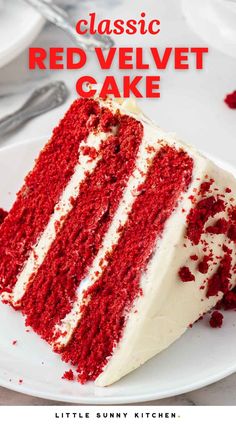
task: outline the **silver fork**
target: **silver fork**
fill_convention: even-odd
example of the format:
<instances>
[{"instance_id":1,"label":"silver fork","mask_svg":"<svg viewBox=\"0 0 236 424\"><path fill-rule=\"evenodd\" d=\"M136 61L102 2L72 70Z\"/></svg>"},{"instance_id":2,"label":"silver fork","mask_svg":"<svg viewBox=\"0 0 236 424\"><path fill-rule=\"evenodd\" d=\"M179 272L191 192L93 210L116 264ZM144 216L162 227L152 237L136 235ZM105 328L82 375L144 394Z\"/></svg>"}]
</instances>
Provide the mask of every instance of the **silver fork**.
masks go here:
<instances>
[{"instance_id":1,"label":"silver fork","mask_svg":"<svg viewBox=\"0 0 236 424\"><path fill-rule=\"evenodd\" d=\"M63 104L66 100L68 96L68 91L66 85L61 81L56 81L48 84L35 90L21 108L11 114L4 117L0 120L0 137L14 130L24 123L32 118L42 114L59 106Z\"/></svg>"},{"instance_id":2,"label":"silver fork","mask_svg":"<svg viewBox=\"0 0 236 424\"><path fill-rule=\"evenodd\" d=\"M28 4L35 8L42 16L52 23L59 27L67 33L75 44L82 48L86 50L92 50L96 47L99 47L103 49L107 49L113 46L114 42L110 36L102 35L97 34L93 35L90 34L80 35L76 32L75 25L70 18L67 12L63 9L52 2L47 0L23 0Z\"/></svg>"}]
</instances>

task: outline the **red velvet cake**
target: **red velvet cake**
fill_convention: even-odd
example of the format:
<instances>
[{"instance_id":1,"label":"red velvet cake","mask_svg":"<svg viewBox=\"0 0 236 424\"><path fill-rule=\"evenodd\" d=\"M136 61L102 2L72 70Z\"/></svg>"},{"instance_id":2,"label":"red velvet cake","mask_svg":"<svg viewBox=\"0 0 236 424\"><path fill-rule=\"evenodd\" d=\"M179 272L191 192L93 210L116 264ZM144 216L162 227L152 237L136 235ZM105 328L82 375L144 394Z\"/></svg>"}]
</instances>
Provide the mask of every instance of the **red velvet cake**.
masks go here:
<instances>
[{"instance_id":1,"label":"red velvet cake","mask_svg":"<svg viewBox=\"0 0 236 424\"><path fill-rule=\"evenodd\" d=\"M22 311L26 318L26 323L58 352L64 360L74 366L81 383L94 379L99 386L109 385L137 367L172 343L200 316L213 307L235 284L236 205L235 201L236 183L234 178L194 150L158 128L135 110L121 102L97 99L78 99L73 104L40 154L32 171L28 174L12 208L0 228L0 285L2 301Z\"/></svg>"}]
</instances>

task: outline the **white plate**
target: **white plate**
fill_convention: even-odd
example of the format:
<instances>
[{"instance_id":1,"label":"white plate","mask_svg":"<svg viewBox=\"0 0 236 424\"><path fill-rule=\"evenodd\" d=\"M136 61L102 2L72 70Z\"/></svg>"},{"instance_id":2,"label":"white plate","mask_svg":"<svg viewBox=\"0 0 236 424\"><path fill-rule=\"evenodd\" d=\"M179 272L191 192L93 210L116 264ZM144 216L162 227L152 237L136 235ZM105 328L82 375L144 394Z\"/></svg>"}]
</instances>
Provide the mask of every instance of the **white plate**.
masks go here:
<instances>
[{"instance_id":1,"label":"white plate","mask_svg":"<svg viewBox=\"0 0 236 424\"><path fill-rule=\"evenodd\" d=\"M236 5L235 1L223 0L182 0L183 11L191 28L207 43L226 54L236 58Z\"/></svg>"},{"instance_id":2,"label":"white plate","mask_svg":"<svg viewBox=\"0 0 236 424\"><path fill-rule=\"evenodd\" d=\"M190 391L212 383L236 371L236 339L235 334L236 312L225 312L224 326L220 329L211 329L208 324L208 317L196 324L169 348L132 373L115 384L107 388L96 388L93 383L82 385L75 382L68 382L60 378L69 367L61 361L60 357L52 352L49 346L31 331L30 334L25 330L23 316L6 305L0 304L0 385L24 393L48 399L77 403L98 404L107 404L130 403L158 399ZM45 138L6 148L0 150L0 206L9 209L14 199L16 191L20 188L25 174L31 169L34 159L45 142ZM235 173L227 164L223 164L218 161L221 166ZM17 340L16 345L12 344L13 340ZM18 383L21 378L23 380L22 384Z\"/></svg>"},{"instance_id":3,"label":"white plate","mask_svg":"<svg viewBox=\"0 0 236 424\"><path fill-rule=\"evenodd\" d=\"M44 19L32 7L28 5L22 0L1 0L3 4L0 8L0 67L4 66L20 54L25 48L29 46L36 37L42 28L44 23Z\"/></svg>"}]
</instances>

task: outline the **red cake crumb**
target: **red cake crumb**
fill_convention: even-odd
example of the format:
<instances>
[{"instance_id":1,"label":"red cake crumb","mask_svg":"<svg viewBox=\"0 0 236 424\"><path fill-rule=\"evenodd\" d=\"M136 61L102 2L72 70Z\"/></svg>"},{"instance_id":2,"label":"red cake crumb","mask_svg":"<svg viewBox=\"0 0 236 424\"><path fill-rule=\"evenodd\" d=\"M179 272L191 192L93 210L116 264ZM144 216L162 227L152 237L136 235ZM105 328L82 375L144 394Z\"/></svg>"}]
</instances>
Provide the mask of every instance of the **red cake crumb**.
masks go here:
<instances>
[{"instance_id":1,"label":"red cake crumb","mask_svg":"<svg viewBox=\"0 0 236 424\"><path fill-rule=\"evenodd\" d=\"M98 151L93 147L87 146L83 146L83 148L81 149L84 155L88 156L92 159L96 159L96 158L98 155Z\"/></svg>"},{"instance_id":2,"label":"red cake crumb","mask_svg":"<svg viewBox=\"0 0 236 424\"><path fill-rule=\"evenodd\" d=\"M1 225L5 218L8 214L8 212L1 208L0 209L0 225Z\"/></svg>"},{"instance_id":3,"label":"red cake crumb","mask_svg":"<svg viewBox=\"0 0 236 424\"><path fill-rule=\"evenodd\" d=\"M232 191L228 186L225 190L226 193L231 193Z\"/></svg>"},{"instance_id":4,"label":"red cake crumb","mask_svg":"<svg viewBox=\"0 0 236 424\"><path fill-rule=\"evenodd\" d=\"M195 281L195 276L193 275L188 267L185 266L181 268L180 269L178 273L179 276L182 282L186 282Z\"/></svg>"},{"instance_id":5,"label":"red cake crumb","mask_svg":"<svg viewBox=\"0 0 236 424\"><path fill-rule=\"evenodd\" d=\"M200 273L205 274L208 272L209 267L209 263L208 263L210 259L210 257L205 255L202 260L198 265L198 269Z\"/></svg>"},{"instance_id":6,"label":"red cake crumb","mask_svg":"<svg viewBox=\"0 0 236 424\"><path fill-rule=\"evenodd\" d=\"M236 221L236 207L231 207L233 208L230 208L228 212L229 214L229 216L232 221Z\"/></svg>"},{"instance_id":7,"label":"red cake crumb","mask_svg":"<svg viewBox=\"0 0 236 424\"><path fill-rule=\"evenodd\" d=\"M63 374L62 379L65 379L70 381L74 381L75 377L73 371L70 369L71 370L67 371Z\"/></svg>"},{"instance_id":8,"label":"red cake crumb","mask_svg":"<svg viewBox=\"0 0 236 424\"><path fill-rule=\"evenodd\" d=\"M208 280L208 287L206 295L208 297L212 296L216 296L219 292L227 293L229 290L229 280L231 276L231 263L232 259L230 254L226 253L221 261L219 266L217 270L213 276Z\"/></svg>"},{"instance_id":9,"label":"red cake crumb","mask_svg":"<svg viewBox=\"0 0 236 424\"><path fill-rule=\"evenodd\" d=\"M222 249L225 253L232 254L232 249L231 249L227 246L224 244L223 243Z\"/></svg>"},{"instance_id":10,"label":"red cake crumb","mask_svg":"<svg viewBox=\"0 0 236 424\"><path fill-rule=\"evenodd\" d=\"M220 302L219 307L224 309L227 310L236 310L236 294L235 290L233 290L226 293L223 298Z\"/></svg>"},{"instance_id":11,"label":"red cake crumb","mask_svg":"<svg viewBox=\"0 0 236 424\"><path fill-rule=\"evenodd\" d=\"M236 224L231 224L229 228L228 232L227 236L228 234L229 239L236 243Z\"/></svg>"},{"instance_id":12,"label":"red cake crumb","mask_svg":"<svg viewBox=\"0 0 236 424\"><path fill-rule=\"evenodd\" d=\"M19 379L18 383L21 384L23 383L23 379Z\"/></svg>"},{"instance_id":13,"label":"red cake crumb","mask_svg":"<svg viewBox=\"0 0 236 424\"><path fill-rule=\"evenodd\" d=\"M227 95L226 96L224 100L224 101L227 105L228 107L232 109L236 109L236 90L231 93Z\"/></svg>"},{"instance_id":14,"label":"red cake crumb","mask_svg":"<svg viewBox=\"0 0 236 424\"><path fill-rule=\"evenodd\" d=\"M17 344L17 340L13 340L12 343L12 345L16 345Z\"/></svg>"},{"instance_id":15,"label":"red cake crumb","mask_svg":"<svg viewBox=\"0 0 236 424\"><path fill-rule=\"evenodd\" d=\"M206 230L207 233L216 234L226 234L228 229L228 222L223 218L221 218L214 223L216 224L207 227Z\"/></svg>"},{"instance_id":16,"label":"red cake crumb","mask_svg":"<svg viewBox=\"0 0 236 424\"><path fill-rule=\"evenodd\" d=\"M154 146L148 146L147 145L146 150L148 153L152 153L156 151L155 150Z\"/></svg>"},{"instance_id":17,"label":"red cake crumb","mask_svg":"<svg viewBox=\"0 0 236 424\"><path fill-rule=\"evenodd\" d=\"M187 232L187 236L194 245L198 244L202 235L205 224L210 217L214 217L218 213L225 210L225 202L221 199L217 199L213 196L210 196L199 201L194 208L192 208L187 218L188 225Z\"/></svg>"},{"instance_id":18,"label":"red cake crumb","mask_svg":"<svg viewBox=\"0 0 236 424\"><path fill-rule=\"evenodd\" d=\"M191 255L190 258L191 260L196 261L198 260L198 256L196 255Z\"/></svg>"},{"instance_id":19,"label":"red cake crumb","mask_svg":"<svg viewBox=\"0 0 236 424\"><path fill-rule=\"evenodd\" d=\"M208 192L209 192L211 186L214 181L215 180L211 180L209 181L203 182L200 186L199 194L203 195L207 193Z\"/></svg>"},{"instance_id":20,"label":"red cake crumb","mask_svg":"<svg viewBox=\"0 0 236 424\"><path fill-rule=\"evenodd\" d=\"M221 328L223 323L223 318L224 318L222 314L218 311L213 311L213 312L209 321L211 327L214 328Z\"/></svg>"}]
</instances>

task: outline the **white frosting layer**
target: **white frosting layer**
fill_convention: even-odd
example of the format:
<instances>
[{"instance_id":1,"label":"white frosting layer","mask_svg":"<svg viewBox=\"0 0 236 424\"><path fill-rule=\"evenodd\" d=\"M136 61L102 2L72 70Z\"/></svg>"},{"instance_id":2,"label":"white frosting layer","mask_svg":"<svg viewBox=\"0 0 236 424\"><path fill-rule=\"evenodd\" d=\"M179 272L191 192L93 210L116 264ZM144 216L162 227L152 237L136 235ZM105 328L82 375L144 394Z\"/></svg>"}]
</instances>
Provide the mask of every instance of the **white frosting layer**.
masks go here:
<instances>
[{"instance_id":1,"label":"white frosting layer","mask_svg":"<svg viewBox=\"0 0 236 424\"><path fill-rule=\"evenodd\" d=\"M47 253L56 237L56 235L63 225L68 213L72 210L73 206L72 200L77 198L79 194L81 184L86 177L86 173L92 173L101 157L100 155L93 159L88 155L83 153L83 147L93 147L98 151L102 141L109 137L113 133L107 133L101 132L97 134L90 133L87 139L80 144L78 155L78 163L75 168L74 173L61 196L60 200L55 206L53 214L52 214L46 227L33 248L21 272L18 277L12 293L2 292L2 299L9 301L14 305L19 304L19 303L27 289L27 287L31 278L37 271L44 260Z\"/></svg>"}]
</instances>

